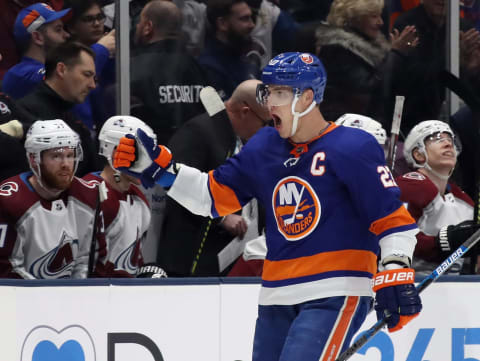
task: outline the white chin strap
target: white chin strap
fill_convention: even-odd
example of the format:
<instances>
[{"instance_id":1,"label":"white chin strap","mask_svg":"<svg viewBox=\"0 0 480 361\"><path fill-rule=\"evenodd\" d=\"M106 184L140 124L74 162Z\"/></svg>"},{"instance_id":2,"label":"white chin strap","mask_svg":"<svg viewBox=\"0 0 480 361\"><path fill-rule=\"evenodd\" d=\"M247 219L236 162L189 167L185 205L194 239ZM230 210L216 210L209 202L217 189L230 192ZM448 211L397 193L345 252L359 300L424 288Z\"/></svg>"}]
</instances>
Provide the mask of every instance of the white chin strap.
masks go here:
<instances>
[{"instance_id":1,"label":"white chin strap","mask_svg":"<svg viewBox=\"0 0 480 361\"><path fill-rule=\"evenodd\" d=\"M300 95L301 94L296 94L293 102L292 103L291 110L293 117L291 134L290 137L293 137L297 130L299 118L305 115L311 111L316 105L316 101L314 99L308 108L304 111L301 113L295 111L295 107L299 99Z\"/></svg>"},{"instance_id":2,"label":"white chin strap","mask_svg":"<svg viewBox=\"0 0 480 361\"><path fill-rule=\"evenodd\" d=\"M448 175L444 175L439 173L433 169L432 168L428 163L428 157L425 150L424 154L425 156L425 163L419 166L426 169L440 179L446 181L449 179L453 172L454 168L451 169Z\"/></svg>"}]
</instances>

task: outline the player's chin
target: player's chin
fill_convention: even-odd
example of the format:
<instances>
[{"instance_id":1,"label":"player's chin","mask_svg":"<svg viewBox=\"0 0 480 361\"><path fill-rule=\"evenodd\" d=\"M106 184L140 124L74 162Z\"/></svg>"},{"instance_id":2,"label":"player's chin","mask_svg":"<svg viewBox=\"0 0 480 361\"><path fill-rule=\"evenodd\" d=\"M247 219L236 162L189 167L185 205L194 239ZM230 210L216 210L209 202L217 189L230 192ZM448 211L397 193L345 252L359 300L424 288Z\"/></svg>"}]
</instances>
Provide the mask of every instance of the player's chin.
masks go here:
<instances>
[{"instance_id":1,"label":"player's chin","mask_svg":"<svg viewBox=\"0 0 480 361\"><path fill-rule=\"evenodd\" d=\"M66 176L64 177L58 177L55 182L54 187L55 189L62 190L62 191L68 189L70 186L72 182L73 178L72 176L66 177Z\"/></svg>"}]
</instances>

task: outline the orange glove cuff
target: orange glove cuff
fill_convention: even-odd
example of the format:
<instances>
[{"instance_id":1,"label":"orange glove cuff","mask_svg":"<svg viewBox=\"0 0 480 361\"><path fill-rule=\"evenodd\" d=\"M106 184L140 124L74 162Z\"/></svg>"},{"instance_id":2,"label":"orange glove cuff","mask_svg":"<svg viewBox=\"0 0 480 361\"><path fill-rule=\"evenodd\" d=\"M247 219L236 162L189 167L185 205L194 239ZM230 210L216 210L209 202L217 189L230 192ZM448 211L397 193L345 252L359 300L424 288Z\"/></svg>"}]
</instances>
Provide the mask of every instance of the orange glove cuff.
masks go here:
<instances>
[{"instance_id":1,"label":"orange glove cuff","mask_svg":"<svg viewBox=\"0 0 480 361\"><path fill-rule=\"evenodd\" d=\"M164 169L168 167L172 159L172 155L169 149L162 145L157 146L160 148L160 152L158 156L154 161L162 168L164 168Z\"/></svg>"},{"instance_id":2,"label":"orange glove cuff","mask_svg":"<svg viewBox=\"0 0 480 361\"><path fill-rule=\"evenodd\" d=\"M380 289L387 287L404 284L409 284L414 283L415 277L415 273L414 269L410 268L403 268L399 269L395 269L380 272L376 274L372 281L373 285L373 291L376 292Z\"/></svg>"}]
</instances>

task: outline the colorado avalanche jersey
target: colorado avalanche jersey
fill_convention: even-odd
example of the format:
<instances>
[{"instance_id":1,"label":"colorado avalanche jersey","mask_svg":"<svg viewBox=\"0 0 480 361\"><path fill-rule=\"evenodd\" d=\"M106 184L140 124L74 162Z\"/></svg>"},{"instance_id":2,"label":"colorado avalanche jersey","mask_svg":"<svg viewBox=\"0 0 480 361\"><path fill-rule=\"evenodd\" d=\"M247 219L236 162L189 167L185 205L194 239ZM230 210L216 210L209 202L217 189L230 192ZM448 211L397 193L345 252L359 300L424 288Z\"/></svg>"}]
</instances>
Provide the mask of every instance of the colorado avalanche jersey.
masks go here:
<instances>
[{"instance_id":1,"label":"colorado avalanche jersey","mask_svg":"<svg viewBox=\"0 0 480 361\"><path fill-rule=\"evenodd\" d=\"M468 195L455 185L450 183L447 186L447 191L443 197L442 196L435 185L428 177L421 173L417 172L411 172L395 178L401 190L401 200L407 203L407 209L417 222L420 231L417 235L417 245L414 253L413 266L418 274L428 274L432 272L445 257L441 253L435 240L438 235L441 228L448 225L455 225L463 221L473 219L473 202ZM463 263L463 258L452 266L448 273L458 273Z\"/></svg>"},{"instance_id":2,"label":"colorado avalanche jersey","mask_svg":"<svg viewBox=\"0 0 480 361\"><path fill-rule=\"evenodd\" d=\"M147 199L138 187L132 184L127 192L122 193L114 189L107 183L107 194L108 198L103 202L101 207L104 226L104 232L106 247L106 254L102 255L96 265L96 271L99 276L122 276L135 275L138 267L143 264L143 257L141 251L142 244L146 236L147 230L150 224L151 212ZM99 172L86 175L84 179L88 181L100 182L103 180Z\"/></svg>"},{"instance_id":3,"label":"colorado avalanche jersey","mask_svg":"<svg viewBox=\"0 0 480 361\"><path fill-rule=\"evenodd\" d=\"M89 183L75 177L69 189L63 192L58 199L51 201L40 198L31 185L28 180L32 173L27 172L8 179L0 185L0 277L35 279L76 278L85 278L87 274L88 262L92 233L97 191L95 184Z\"/></svg>"},{"instance_id":4,"label":"colorado avalanche jersey","mask_svg":"<svg viewBox=\"0 0 480 361\"><path fill-rule=\"evenodd\" d=\"M371 135L361 130L330 124L326 131L306 144L294 144L281 138L275 129L268 127L261 129L246 145L241 152L205 177L209 197L199 197L198 181L192 180L193 170L182 167L168 194L191 209L195 209L195 202L211 202L210 216L221 216L238 210L252 198L257 198L266 208L266 229L267 253L263 270L259 304L295 304L319 298L338 296L372 296L370 280L377 270L377 258L382 240L395 238L389 251L394 253L397 248L410 257L413 250L417 228L415 222L399 200L399 190L385 162L383 150Z\"/></svg>"}]
</instances>

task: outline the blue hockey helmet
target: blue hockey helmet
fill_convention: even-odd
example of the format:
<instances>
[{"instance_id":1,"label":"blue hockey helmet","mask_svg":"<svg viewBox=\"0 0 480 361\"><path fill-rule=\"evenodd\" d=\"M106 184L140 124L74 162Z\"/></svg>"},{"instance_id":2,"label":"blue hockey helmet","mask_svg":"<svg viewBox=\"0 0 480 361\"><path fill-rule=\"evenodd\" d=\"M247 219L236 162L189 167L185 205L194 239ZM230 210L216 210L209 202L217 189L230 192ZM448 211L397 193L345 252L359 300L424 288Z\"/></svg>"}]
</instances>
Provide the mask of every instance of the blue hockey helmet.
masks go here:
<instances>
[{"instance_id":1,"label":"blue hockey helmet","mask_svg":"<svg viewBox=\"0 0 480 361\"><path fill-rule=\"evenodd\" d=\"M318 104L322 101L327 79L327 75L324 67L320 60L315 56L309 53L291 52L287 52L278 55L272 59L263 70L262 75L262 81L264 85L283 85L292 87L296 94L300 94L307 89L312 89L314 93L314 101ZM263 103L263 97L260 91L258 102Z\"/></svg>"}]
</instances>

